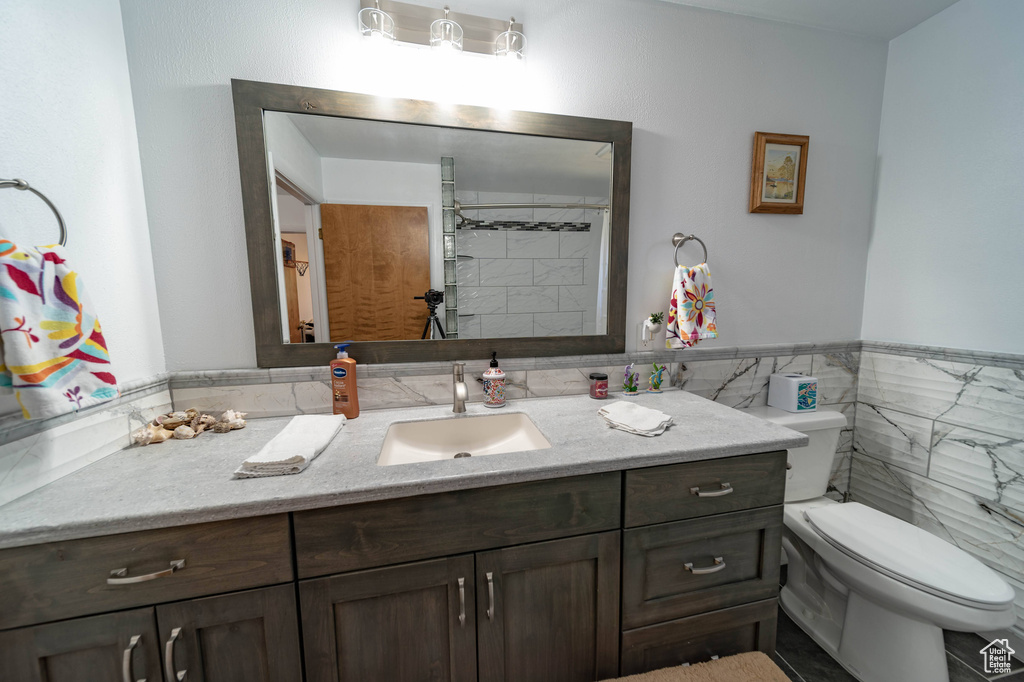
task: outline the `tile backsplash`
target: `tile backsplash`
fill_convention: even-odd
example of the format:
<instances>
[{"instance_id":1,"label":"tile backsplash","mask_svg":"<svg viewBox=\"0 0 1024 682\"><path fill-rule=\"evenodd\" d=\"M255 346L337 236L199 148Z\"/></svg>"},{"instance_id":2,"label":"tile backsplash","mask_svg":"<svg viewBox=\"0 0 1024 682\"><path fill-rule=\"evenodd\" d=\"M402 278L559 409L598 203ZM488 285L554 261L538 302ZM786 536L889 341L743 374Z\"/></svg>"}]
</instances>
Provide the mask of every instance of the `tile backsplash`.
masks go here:
<instances>
[{"instance_id":1,"label":"tile backsplash","mask_svg":"<svg viewBox=\"0 0 1024 682\"><path fill-rule=\"evenodd\" d=\"M603 212L593 209L506 208L481 211L466 210L464 214L468 219L488 221L481 227L464 226L456 231L457 254L461 257L457 264L459 338L507 338L596 334L597 270L603 221ZM608 204L607 198L467 191L460 189L455 193L461 204L491 203L524 204L531 203ZM562 225L565 229L500 229L486 227L495 224L506 224L512 221L531 226L539 223Z\"/></svg>"}]
</instances>

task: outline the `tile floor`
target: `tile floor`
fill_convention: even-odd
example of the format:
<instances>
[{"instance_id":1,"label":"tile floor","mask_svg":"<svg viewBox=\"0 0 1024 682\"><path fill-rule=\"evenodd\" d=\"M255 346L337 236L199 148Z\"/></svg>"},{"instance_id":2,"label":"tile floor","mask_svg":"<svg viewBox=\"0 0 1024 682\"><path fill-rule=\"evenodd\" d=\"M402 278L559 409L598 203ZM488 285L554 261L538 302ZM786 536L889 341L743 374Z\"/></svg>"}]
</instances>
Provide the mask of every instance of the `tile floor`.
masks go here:
<instances>
[{"instance_id":1,"label":"tile floor","mask_svg":"<svg viewBox=\"0 0 1024 682\"><path fill-rule=\"evenodd\" d=\"M787 616L780 609L779 614L775 660L777 664L793 682L856 682L855 678L847 672L806 634ZM1024 663L1016 662L1011 673L1000 675L987 675L983 673L982 660L979 651L987 642L974 633L948 632L944 633L950 682L1024 682Z\"/></svg>"}]
</instances>

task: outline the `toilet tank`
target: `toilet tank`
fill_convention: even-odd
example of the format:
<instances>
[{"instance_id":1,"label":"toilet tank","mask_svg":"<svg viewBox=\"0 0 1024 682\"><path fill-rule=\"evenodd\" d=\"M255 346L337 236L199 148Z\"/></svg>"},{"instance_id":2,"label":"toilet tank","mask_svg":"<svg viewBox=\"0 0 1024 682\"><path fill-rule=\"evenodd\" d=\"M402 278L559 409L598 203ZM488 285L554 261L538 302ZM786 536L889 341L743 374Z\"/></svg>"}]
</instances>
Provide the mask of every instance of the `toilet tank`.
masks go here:
<instances>
[{"instance_id":1,"label":"toilet tank","mask_svg":"<svg viewBox=\"0 0 1024 682\"><path fill-rule=\"evenodd\" d=\"M813 412L791 413L772 407L753 407L740 410L746 413L778 424L806 434L810 440L808 446L789 449L785 502L795 502L823 496L827 489L840 432L846 425L846 419L841 413L819 409Z\"/></svg>"}]
</instances>

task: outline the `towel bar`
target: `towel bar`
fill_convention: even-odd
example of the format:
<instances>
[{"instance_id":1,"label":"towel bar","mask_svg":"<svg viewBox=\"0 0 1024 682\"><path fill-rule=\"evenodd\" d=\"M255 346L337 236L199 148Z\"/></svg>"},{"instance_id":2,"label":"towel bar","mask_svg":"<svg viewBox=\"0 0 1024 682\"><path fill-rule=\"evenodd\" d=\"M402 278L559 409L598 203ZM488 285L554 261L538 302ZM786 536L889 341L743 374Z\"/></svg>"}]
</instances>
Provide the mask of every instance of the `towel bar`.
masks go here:
<instances>
[{"instance_id":1,"label":"towel bar","mask_svg":"<svg viewBox=\"0 0 1024 682\"><path fill-rule=\"evenodd\" d=\"M708 254L705 243L699 238L692 234L690 235L684 235L681 233L676 233L672 238L672 243L675 247L674 258L675 265L679 267L678 258L678 250L684 243L690 240L693 240L697 242L702 246L704 254L702 262L706 262Z\"/></svg>"},{"instance_id":2,"label":"towel bar","mask_svg":"<svg viewBox=\"0 0 1024 682\"><path fill-rule=\"evenodd\" d=\"M28 190L35 194L47 204L54 214L57 219L60 231L60 237L59 244L66 247L67 239L67 233L65 223L57 207L43 194L29 185L26 181L19 179L0 179L0 188L10 187L21 190Z\"/></svg>"}]
</instances>

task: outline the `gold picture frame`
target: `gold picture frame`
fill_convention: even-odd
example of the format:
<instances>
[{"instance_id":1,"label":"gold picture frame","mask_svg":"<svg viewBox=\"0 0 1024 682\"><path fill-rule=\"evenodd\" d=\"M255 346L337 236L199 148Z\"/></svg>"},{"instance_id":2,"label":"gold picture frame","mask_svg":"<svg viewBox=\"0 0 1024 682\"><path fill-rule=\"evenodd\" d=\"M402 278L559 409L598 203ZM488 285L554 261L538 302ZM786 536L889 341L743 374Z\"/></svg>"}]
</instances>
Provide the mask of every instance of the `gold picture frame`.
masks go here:
<instances>
[{"instance_id":1,"label":"gold picture frame","mask_svg":"<svg viewBox=\"0 0 1024 682\"><path fill-rule=\"evenodd\" d=\"M749 213L802 214L803 210L809 136L756 132L754 138L749 207Z\"/></svg>"}]
</instances>

